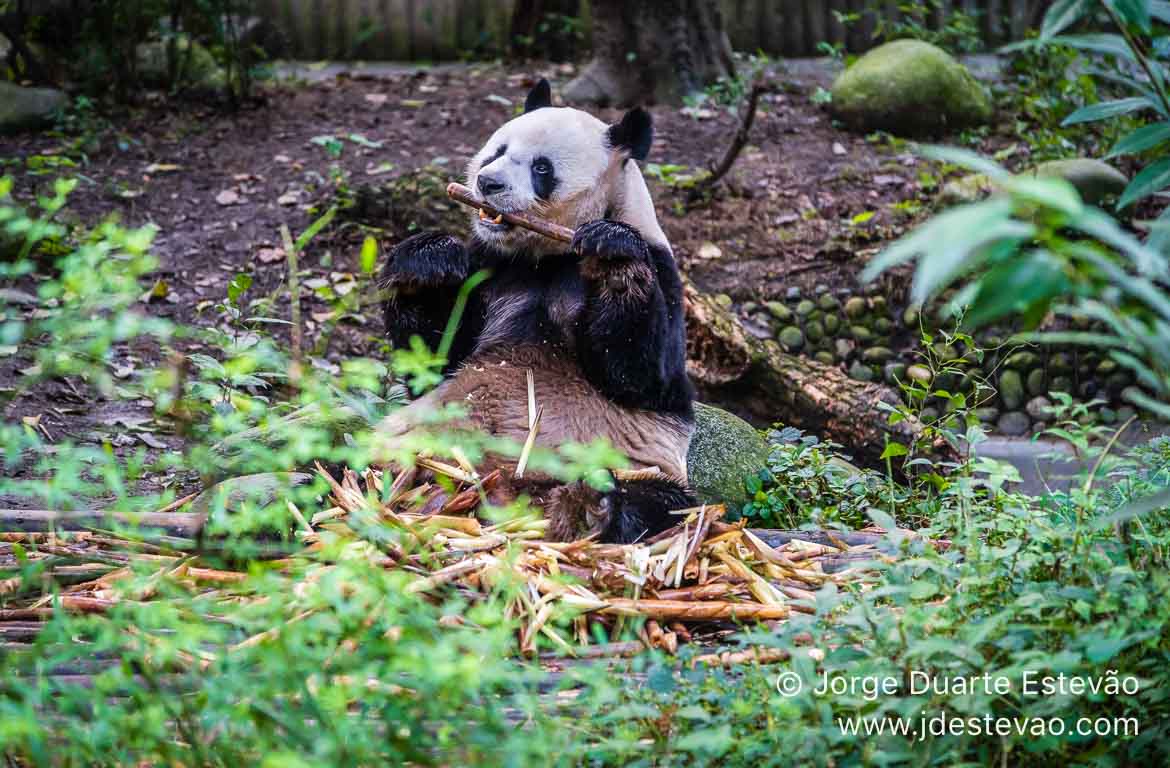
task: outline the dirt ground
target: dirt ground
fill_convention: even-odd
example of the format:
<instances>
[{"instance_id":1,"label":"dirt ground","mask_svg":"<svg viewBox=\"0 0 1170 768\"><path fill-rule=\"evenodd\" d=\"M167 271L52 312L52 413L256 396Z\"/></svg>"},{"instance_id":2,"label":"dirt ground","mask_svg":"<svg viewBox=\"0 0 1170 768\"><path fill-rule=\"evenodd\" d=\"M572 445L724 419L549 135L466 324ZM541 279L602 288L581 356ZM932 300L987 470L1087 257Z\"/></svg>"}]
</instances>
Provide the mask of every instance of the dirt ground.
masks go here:
<instances>
[{"instance_id":1,"label":"dirt ground","mask_svg":"<svg viewBox=\"0 0 1170 768\"><path fill-rule=\"evenodd\" d=\"M345 76L266 86L260 103L239 112L161 97L113 120L79 170L85 177L72 197L65 219L90 224L113 212L129 225L156 224L157 279L167 294L140 303L140 311L198 325L226 324L216 307L233 276L244 271L254 276L253 295L276 292L286 279L286 264L277 251L280 225L302 232L334 196L334 180L343 172L350 187L381 182L431 162L450 169L452 179L496 127L509 118L533 81L533 71L480 66ZM778 78L785 87L764 97L750 142L714 201L689 206L686 192L652 179L661 220L684 270L702 289L754 302L780 296L792 287L847 286L864 260L923 213L915 201L926 200L918 175L921 162L907 152L839 129L810 96L829 70ZM178 438L156 421L149 400L99 399L80 382L61 380L18 395L7 407L6 419L31 418L53 441L109 442L121 453L145 447L152 455L178 446ZM656 136L649 160L677 176L715 164L730 141L738 120L726 107L694 111L655 107ZM332 228L312 242L301 263L318 284L345 282L356 271L361 232L353 226ZM0 156L10 160L3 172L17 176L16 195L27 200L53 177L26 175L16 159L60 151L62 138L39 134L0 139ZM378 314L370 312L332 339L325 358L335 363L347 355L365 353L378 331ZM123 349L113 367L128 376L157 361L157 349ZM0 387L11 388L28 360L19 354L0 359ZM321 318L330 307L308 291L301 310L306 318ZM163 474L151 479L152 488L190 480ZM555 90L571 73L549 67ZM338 137L341 155L332 157L324 137ZM287 295L272 310L283 318L288 314ZM601 118L614 121L619 113L603 109Z\"/></svg>"}]
</instances>

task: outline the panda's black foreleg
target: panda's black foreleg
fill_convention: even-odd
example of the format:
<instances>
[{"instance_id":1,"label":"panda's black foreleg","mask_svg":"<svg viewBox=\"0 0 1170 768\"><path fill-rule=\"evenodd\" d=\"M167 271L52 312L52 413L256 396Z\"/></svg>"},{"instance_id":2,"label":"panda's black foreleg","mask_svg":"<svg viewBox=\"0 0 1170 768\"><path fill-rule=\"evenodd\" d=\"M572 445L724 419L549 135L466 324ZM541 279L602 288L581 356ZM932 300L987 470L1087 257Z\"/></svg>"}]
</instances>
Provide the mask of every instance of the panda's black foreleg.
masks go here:
<instances>
[{"instance_id":1,"label":"panda's black foreleg","mask_svg":"<svg viewBox=\"0 0 1170 768\"><path fill-rule=\"evenodd\" d=\"M459 288L468 277L471 270L471 260L465 245L455 238L438 232L424 232L406 239L392 249L380 272L379 286L385 293L383 308L386 335L392 346L399 348L407 346L411 337L418 335L432 351L438 347L452 311ZM475 337L474 318L465 318L448 355L447 370L453 369L470 349L470 342Z\"/></svg>"},{"instance_id":2,"label":"panda's black foreleg","mask_svg":"<svg viewBox=\"0 0 1170 768\"><path fill-rule=\"evenodd\" d=\"M572 541L591 535L597 535L600 541L608 543L633 543L654 535L678 523L680 518L669 513L696 506L695 499L680 482L666 475L659 475L639 479L615 480L611 491L599 491L582 481L554 488L545 507L549 522L548 533L553 541Z\"/></svg>"},{"instance_id":3,"label":"panda's black foreleg","mask_svg":"<svg viewBox=\"0 0 1170 768\"><path fill-rule=\"evenodd\" d=\"M615 481L615 488L602 496L601 507L608 519L600 537L600 541L616 543L632 543L654 535L678 523L682 519L669 513L696 506L696 500L679 482L667 477Z\"/></svg>"},{"instance_id":4,"label":"panda's black foreleg","mask_svg":"<svg viewBox=\"0 0 1170 768\"><path fill-rule=\"evenodd\" d=\"M586 308L578 336L578 354L587 378L612 400L631 407L690 414L691 389L685 375L685 348L681 300L681 286L669 252L651 247L635 229L621 222L601 220L579 227L570 249L581 257L581 273L586 283Z\"/></svg>"}]
</instances>

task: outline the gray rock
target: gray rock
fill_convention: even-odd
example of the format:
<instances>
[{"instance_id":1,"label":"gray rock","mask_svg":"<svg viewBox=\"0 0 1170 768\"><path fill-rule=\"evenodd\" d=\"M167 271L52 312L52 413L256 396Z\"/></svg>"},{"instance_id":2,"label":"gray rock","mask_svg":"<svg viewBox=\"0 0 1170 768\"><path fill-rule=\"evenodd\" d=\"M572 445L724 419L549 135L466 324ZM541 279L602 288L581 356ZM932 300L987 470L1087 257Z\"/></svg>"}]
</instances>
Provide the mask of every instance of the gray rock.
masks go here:
<instances>
[{"instance_id":1,"label":"gray rock","mask_svg":"<svg viewBox=\"0 0 1170 768\"><path fill-rule=\"evenodd\" d=\"M0 134L12 133L41 127L51 122L55 115L69 104L69 98L64 92L54 89L21 87L0 79Z\"/></svg>"},{"instance_id":2,"label":"gray rock","mask_svg":"<svg viewBox=\"0 0 1170 768\"><path fill-rule=\"evenodd\" d=\"M1101 160L1090 158L1072 158L1045 162L1040 164L1031 172L1034 176L1062 178L1074 186L1085 202L1095 206L1109 197L1119 195L1129 183L1128 176Z\"/></svg>"},{"instance_id":3,"label":"gray rock","mask_svg":"<svg viewBox=\"0 0 1170 768\"><path fill-rule=\"evenodd\" d=\"M823 323L826 332L831 335L835 335L839 330L841 326L841 321L838 315L830 314L825 316Z\"/></svg>"},{"instance_id":4,"label":"gray rock","mask_svg":"<svg viewBox=\"0 0 1170 768\"><path fill-rule=\"evenodd\" d=\"M815 353L813 357L817 361L827 365L833 365L836 361L836 360L832 352L821 350Z\"/></svg>"},{"instance_id":5,"label":"gray rock","mask_svg":"<svg viewBox=\"0 0 1170 768\"><path fill-rule=\"evenodd\" d=\"M1072 394L1074 386L1072 379L1067 376L1057 376L1052 379L1050 383L1050 392L1060 392Z\"/></svg>"},{"instance_id":6,"label":"gray rock","mask_svg":"<svg viewBox=\"0 0 1170 768\"><path fill-rule=\"evenodd\" d=\"M919 324L920 314L918 308L911 306L905 309L902 315L902 322L905 327L916 330Z\"/></svg>"},{"instance_id":7,"label":"gray rock","mask_svg":"<svg viewBox=\"0 0 1170 768\"><path fill-rule=\"evenodd\" d=\"M872 381L875 377L871 368L859 361L854 361L850 367L848 372L851 377L858 380L867 382Z\"/></svg>"},{"instance_id":8,"label":"gray rock","mask_svg":"<svg viewBox=\"0 0 1170 768\"><path fill-rule=\"evenodd\" d=\"M818 300L818 304L821 309L827 312L831 312L837 309L840 305L839 299L827 293L823 293Z\"/></svg>"},{"instance_id":9,"label":"gray rock","mask_svg":"<svg viewBox=\"0 0 1170 768\"><path fill-rule=\"evenodd\" d=\"M804 347L805 341L804 335L799 328L790 325L785 327L780 331L778 339L781 344L787 351L794 352L798 352Z\"/></svg>"},{"instance_id":10,"label":"gray rock","mask_svg":"<svg viewBox=\"0 0 1170 768\"><path fill-rule=\"evenodd\" d=\"M964 66L938 47L921 41L903 39L884 44L868 52L842 73L833 84L831 108L834 115L855 129L867 131L882 129L898 135L938 134L985 123L992 117L992 104L985 90Z\"/></svg>"},{"instance_id":11,"label":"gray rock","mask_svg":"<svg viewBox=\"0 0 1170 768\"><path fill-rule=\"evenodd\" d=\"M999 394L1005 406L1009 411L1017 409L1024 404L1025 391L1022 379L1018 371L1012 370L1006 370L1001 375L999 381Z\"/></svg>"},{"instance_id":12,"label":"gray rock","mask_svg":"<svg viewBox=\"0 0 1170 768\"><path fill-rule=\"evenodd\" d=\"M1008 436L1022 436L1028 433L1031 428L1031 421L1027 414L1017 411L1010 411L1002 415L997 422L996 427L998 432Z\"/></svg>"},{"instance_id":13,"label":"gray rock","mask_svg":"<svg viewBox=\"0 0 1170 768\"><path fill-rule=\"evenodd\" d=\"M786 294L786 298L789 300L796 300L800 299L801 295L801 289L797 286L792 286L787 289Z\"/></svg>"},{"instance_id":14,"label":"gray rock","mask_svg":"<svg viewBox=\"0 0 1170 768\"><path fill-rule=\"evenodd\" d=\"M816 307L815 303L813 301L805 299L800 301L797 305L795 309L796 314L802 317L806 317L812 314Z\"/></svg>"},{"instance_id":15,"label":"gray rock","mask_svg":"<svg viewBox=\"0 0 1170 768\"><path fill-rule=\"evenodd\" d=\"M1000 415L999 409L992 406L986 406L975 409L975 416L982 422L991 424L996 422Z\"/></svg>"},{"instance_id":16,"label":"gray rock","mask_svg":"<svg viewBox=\"0 0 1170 768\"><path fill-rule=\"evenodd\" d=\"M1046 420L1052 416L1050 412L1052 404L1048 398L1041 396L1037 396L1027 402L1025 409L1028 415L1033 419L1039 421Z\"/></svg>"},{"instance_id":17,"label":"gray rock","mask_svg":"<svg viewBox=\"0 0 1170 768\"><path fill-rule=\"evenodd\" d=\"M837 339L834 344L834 351L837 358L843 360L848 358L852 353L855 348L855 346L853 342L847 339Z\"/></svg>"},{"instance_id":18,"label":"gray rock","mask_svg":"<svg viewBox=\"0 0 1170 768\"><path fill-rule=\"evenodd\" d=\"M805 324L804 332L807 339L811 342L819 342L824 338L825 334L824 325L820 322L815 320Z\"/></svg>"},{"instance_id":19,"label":"gray rock","mask_svg":"<svg viewBox=\"0 0 1170 768\"><path fill-rule=\"evenodd\" d=\"M893 352L887 347L877 346L864 350L862 357L865 362L881 364L888 362L893 356Z\"/></svg>"},{"instance_id":20,"label":"gray rock","mask_svg":"<svg viewBox=\"0 0 1170 768\"><path fill-rule=\"evenodd\" d=\"M756 429L742 419L714 406L695 403L696 425L687 456L688 483L701 503L725 503L730 511L738 512L749 499L745 484L745 478L765 468L770 451L767 443Z\"/></svg>"},{"instance_id":21,"label":"gray rock","mask_svg":"<svg viewBox=\"0 0 1170 768\"><path fill-rule=\"evenodd\" d=\"M906 380L907 367L906 364L899 362L892 362L886 364L883 368L883 380L890 385L896 385Z\"/></svg>"},{"instance_id":22,"label":"gray rock","mask_svg":"<svg viewBox=\"0 0 1170 768\"><path fill-rule=\"evenodd\" d=\"M931 370L925 366L916 364L908 367L906 372L909 379L923 385L929 385L933 377Z\"/></svg>"},{"instance_id":23,"label":"gray rock","mask_svg":"<svg viewBox=\"0 0 1170 768\"><path fill-rule=\"evenodd\" d=\"M267 472L240 476L223 480L200 493L191 503L190 512L208 515L208 527L213 532L225 522L228 515L240 512L247 508L259 510L281 500L290 489L313 481L313 476L307 473L289 472Z\"/></svg>"}]
</instances>

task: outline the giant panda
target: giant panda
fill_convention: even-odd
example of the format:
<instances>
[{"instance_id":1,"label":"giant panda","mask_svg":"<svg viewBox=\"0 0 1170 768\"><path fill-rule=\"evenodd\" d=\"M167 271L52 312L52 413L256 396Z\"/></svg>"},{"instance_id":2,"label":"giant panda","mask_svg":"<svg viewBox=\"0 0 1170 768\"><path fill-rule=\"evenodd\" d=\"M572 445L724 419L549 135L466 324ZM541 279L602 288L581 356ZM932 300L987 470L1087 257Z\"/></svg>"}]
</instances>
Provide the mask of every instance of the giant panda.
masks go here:
<instances>
[{"instance_id":1,"label":"giant panda","mask_svg":"<svg viewBox=\"0 0 1170 768\"><path fill-rule=\"evenodd\" d=\"M461 284L478 269L490 269L490 275L470 296L449 352L443 382L426 396L391 415L378 429L385 440L418 427L427 412L450 402L463 404L470 425L523 444L529 433L527 370L533 371L537 401L544 409L536 445L554 447L564 442L606 438L643 472L624 473L605 493L582 483L538 488L533 494L545 507L551 537L566 540L592 533L605 542L630 543L668 528L679 520L669 513L695 504L686 486L686 456L694 422L693 389L685 369L684 314L680 276L637 161L645 159L652 141L651 115L637 107L612 126L578 109L552 107L549 83L543 79L528 93L523 113L501 126L469 163L465 176L477 199L498 212L528 212L577 230L570 246L478 212L472 215L471 234L465 241L441 232L418 233L393 247L380 271L386 332L392 346L405 345L416 334L435 349L441 339Z\"/></svg>"}]
</instances>

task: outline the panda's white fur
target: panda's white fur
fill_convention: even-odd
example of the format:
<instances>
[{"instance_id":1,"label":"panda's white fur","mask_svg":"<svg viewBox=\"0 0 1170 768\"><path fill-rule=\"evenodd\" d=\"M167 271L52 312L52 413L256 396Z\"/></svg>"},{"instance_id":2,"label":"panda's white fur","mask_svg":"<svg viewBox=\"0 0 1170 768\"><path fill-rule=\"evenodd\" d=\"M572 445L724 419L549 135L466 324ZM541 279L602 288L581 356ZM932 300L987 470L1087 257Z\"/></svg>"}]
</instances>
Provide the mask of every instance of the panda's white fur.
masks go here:
<instances>
[{"instance_id":1,"label":"panda's white fur","mask_svg":"<svg viewBox=\"0 0 1170 768\"><path fill-rule=\"evenodd\" d=\"M507 195L492 198L492 205L502 212L529 212L572 229L601 218L625 222L639 231L646 240L670 251L669 243L659 224L653 202L639 166L628 159L630 154L607 147L609 125L582 110L566 107L545 107L520 115L500 127L469 162L466 171L467 186L482 200L476 181L481 172L510 181ZM474 236L503 249L528 251L538 255L563 251L565 245L518 227L499 234L473 213ZM537 199L528 178L531 163L536 156L547 156L556 170L559 183L549 201ZM500 147L507 147L503 155L492 158Z\"/></svg>"}]
</instances>

